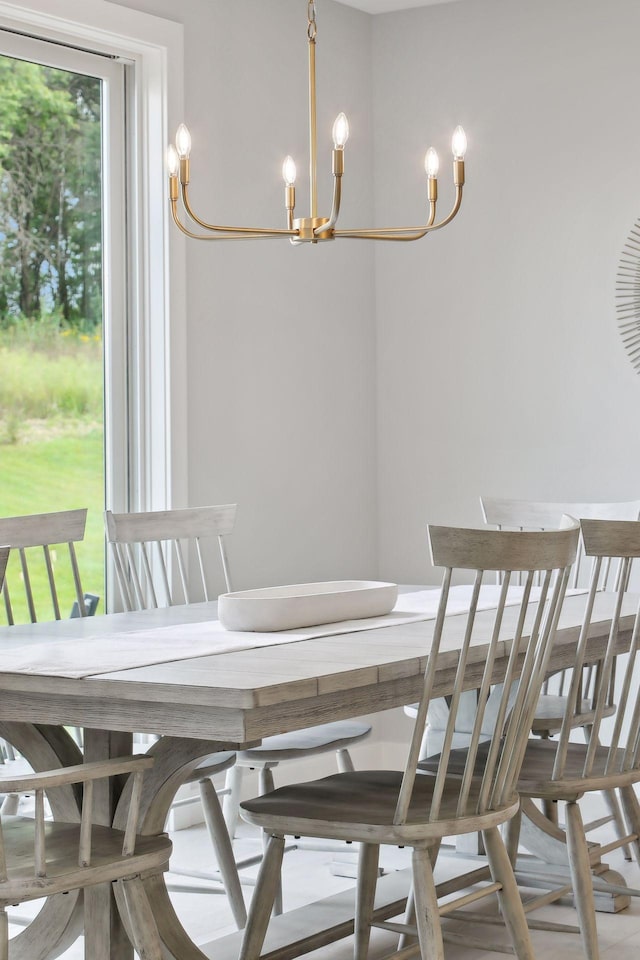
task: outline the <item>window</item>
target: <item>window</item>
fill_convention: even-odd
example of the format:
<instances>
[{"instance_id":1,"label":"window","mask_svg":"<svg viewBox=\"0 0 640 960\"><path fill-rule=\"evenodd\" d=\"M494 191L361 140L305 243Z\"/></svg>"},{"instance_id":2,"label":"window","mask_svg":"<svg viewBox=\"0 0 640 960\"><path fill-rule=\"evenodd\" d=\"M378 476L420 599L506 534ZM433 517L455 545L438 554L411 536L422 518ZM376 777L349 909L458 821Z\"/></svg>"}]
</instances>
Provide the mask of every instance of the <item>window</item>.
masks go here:
<instances>
[{"instance_id":1,"label":"window","mask_svg":"<svg viewBox=\"0 0 640 960\"><path fill-rule=\"evenodd\" d=\"M182 108L182 26L99 0L85 0L81 6L71 0L58 0L54 17L49 0L30 0L28 10L0 0L0 29L24 35L15 37L16 42L34 43L42 49L48 46L30 38L55 42L56 57L64 46L70 58L88 56L112 77L107 82L113 104L118 97L124 113L109 128L110 158L104 231L109 283L105 285L106 491L106 504L116 510L160 509L185 500L187 475L186 440L186 386L184 324L169 324L170 315L184 317L184 245L169 229L164 156L168 126L175 126Z\"/></svg>"}]
</instances>

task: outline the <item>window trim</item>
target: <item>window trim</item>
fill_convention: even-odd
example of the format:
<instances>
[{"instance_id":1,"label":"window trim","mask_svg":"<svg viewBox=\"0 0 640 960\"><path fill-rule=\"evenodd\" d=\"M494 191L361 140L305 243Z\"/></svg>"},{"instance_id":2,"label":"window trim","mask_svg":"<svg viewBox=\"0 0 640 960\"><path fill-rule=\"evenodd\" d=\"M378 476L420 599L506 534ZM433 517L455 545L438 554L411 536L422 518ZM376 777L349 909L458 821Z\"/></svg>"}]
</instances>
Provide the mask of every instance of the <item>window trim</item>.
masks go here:
<instances>
[{"instance_id":1,"label":"window trim","mask_svg":"<svg viewBox=\"0 0 640 960\"><path fill-rule=\"evenodd\" d=\"M113 423L112 462L107 464L107 507L116 510L141 510L164 509L187 502L186 332L184 323L170 323L170 317L184 317L186 301L186 261L184 240L170 229L164 162L168 131L176 126L183 112L183 25L101 0L57 0L55 14L51 14L51 0L29 0L25 4L0 0L0 27L127 60L128 80L126 106L130 147L127 152L129 197L127 226L130 251L127 286L129 322L128 344L129 400L126 423ZM127 443L128 457L117 457L118 445ZM128 460L128 472L122 465Z\"/></svg>"}]
</instances>

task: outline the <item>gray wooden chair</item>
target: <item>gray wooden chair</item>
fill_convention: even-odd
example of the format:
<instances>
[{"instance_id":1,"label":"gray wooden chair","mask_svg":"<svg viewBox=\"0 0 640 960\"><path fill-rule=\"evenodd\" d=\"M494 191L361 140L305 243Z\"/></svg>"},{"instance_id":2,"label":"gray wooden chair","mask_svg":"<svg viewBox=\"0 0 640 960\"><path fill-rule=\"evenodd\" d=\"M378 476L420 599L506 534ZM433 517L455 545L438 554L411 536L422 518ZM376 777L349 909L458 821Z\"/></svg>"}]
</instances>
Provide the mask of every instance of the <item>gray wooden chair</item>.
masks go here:
<instances>
[{"instance_id":1,"label":"gray wooden chair","mask_svg":"<svg viewBox=\"0 0 640 960\"><path fill-rule=\"evenodd\" d=\"M57 557L56 547L65 545L74 587L74 602L77 606L77 616L87 616L88 612L75 551L75 544L84 539L87 509L79 509L52 513L0 518L0 543L10 546L19 556L21 588L24 593L31 622L54 619L58 620L70 613L61 611L56 578L64 561L61 556ZM45 573L48 596L38 611L32 583L38 562ZM14 625L14 613L9 586L9 574L5 579L2 591L7 623ZM12 578L12 588L17 590L17 578Z\"/></svg>"},{"instance_id":2,"label":"gray wooden chair","mask_svg":"<svg viewBox=\"0 0 640 960\"><path fill-rule=\"evenodd\" d=\"M502 498L480 497L484 520L499 529L556 529L561 515L567 514L579 519L637 520L640 516L640 500L617 502L555 502L525 501ZM546 739L558 733L566 716L567 694L571 681L572 669L558 672L545 680L532 726L533 735ZM592 734L592 716L587 707L592 696L597 673L591 664L584 668L582 682L584 701L574 718L574 726L581 728L587 740ZM569 588L587 588L590 584L590 576L593 564L586 555L582 538L569 584ZM627 831L615 791L611 790L602 793L610 815L595 822L599 826L608 819L613 820L618 837L624 837ZM598 589L605 590L618 589L623 563L619 560L610 559L602 564ZM608 717L616 712L614 692L615 684L615 665L605 710ZM558 823L557 802L550 801L545 804L545 814L553 823ZM632 860L631 849L625 844L622 849L626 860ZM626 577L627 583L631 574L630 569Z\"/></svg>"},{"instance_id":3,"label":"gray wooden chair","mask_svg":"<svg viewBox=\"0 0 640 960\"><path fill-rule=\"evenodd\" d=\"M105 513L107 537L113 552L117 579L124 608L130 610L192 602L196 598L214 599L201 541L208 538L217 540L225 589L231 591L231 577L225 547L225 537L232 532L236 515L236 504L231 504L132 514ZM260 770L260 791L273 789L273 768L282 762L330 752L336 752L339 769L353 769L348 747L370 735L371 726L359 721L342 721L265 739L261 746L235 754L235 765L225 753L225 768L229 768L225 790L225 829L220 826L219 802L210 782L212 757L207 760L207 774L198 777L205 814L221 867L226 864L225 886L230 897L238 925L244 926L244 906L227 845L235 832L243 769L254 768ZM193 547L195 563L188 567L188 544ZM193 582L197 582L197 590L191 590L189 572Z\"/></svg>"},{"instance_id":4,"label":"gray wooden chair","mask_svg":"<svg viewBox=\"0 0 640 960\"><path fill-rule=\"evenodd\" d=\"M89 616L95 613L98 598L83 591L75 546L84 539L87 508L49 513L0 518L0 544L7 544L19 559L19 567L8 566L2 587L6 621L9 626L15 625L15 607L18 595L24 598L30 621L61 619L67 616ZM7 795L3 801L2 812L6 815L18 813L19 795ZM65 596L59 584L62 572L70 573L73 586L73 596ZM16 761L16 754L11 744L2 740L0 762L4 760ZM81 743L81 731L72 729L73 736ZM21 766L26 771L29 765L20 759Z\"/></svg>"},{"instance_id":5,"label":"gray wooden chair","mask_svg":"<svg viewBox=\"0 0 640 960\"><path fill-rule=\"evenodd\" d=\"M415 905L409 926L376 921L375 926L403 929L418 938L422 960L444 960L440 915L456 908L451 900L439 908L432 870L442 837L482 830L488 854L493 882L473 896L473 900L497 892L506 924L519 960L532 960L533 956L525 916L510 862L498 827L516 814L520 805L515 785L553 638L568 575L577 548L578 524L570 523L567 529L545 533L521 533L429 527L429 537L434 565L445 567L440 604L435 623L425 624L425 652L428 656L420 701L404 770L344 772L319 780L285 787L241 804L242 817L266 831L270 837L250 911L239 960L256 960L260 955L279 878L285 834L361 841L356 904L354 957L365 960L369 942L380 844L411 846ZM443 748L432 772L418 776L419 751L429 705L436 690L451 635L456 635L455 683ZM480 684L475 725L459 777L449 774L452 746L457 711L463 690ZM496 659L504 640L512 640L493 736L481 743L483 716L495 676ZM455 568L476 574L469 614L446 619L449 589ZM502 570L504 583L496 610L477 613L479 591L486 571ZM519 607L504 607L513 571L526 571L526 587ZM530 603L530 591L536 572L544 573L540 603ZM476 774L476 760L482 755L482 773Z\"/></svg>"},{"instance_id":6,"label":"gray wooden chair","mask_svg":"<svg viewBox=\"0 0 640 960\"><path fill-rule=\"evenodd\" d=\"M620 790L628 827L628 836L607 845L608 851L628 841L640 863L640 808L633 785L640 782L640 700L637 694L638 649L640 644L640 611L636 607L636 600L624 595L633 560L640 557L640 521L585 520L581 521L585 556L595 560L574 666L566 694L566 707L557 739L532 739L527 743L517 787L525 805L532 805L532 799L565 802L566 834L568 849L569 887L573 890L586 960L599 960L593 889L613 889L602 878L592 879L592 868L598 866L601 850L587 842L578 801L585 793ZM586 654L590 623L598 618L598 594L604 568L617 558L622 560L617 590L617 603L606 648L595 660ZM583 713L590 717L591 735L587 743L575 742L572 738L577 719ZM617 661L617 713L608 719L609 691ZM596 681L590 693L585 698L584 669L589 663L593 667ZM510 850L517 851L519 826L517 821L508 827ZM622 670L618 655L621 648L630 645L626 666ZM536 887L550 880L547 872L544 880L538 875ZM625 889L625 893L640 896L640 890ZM528 868L524 866L522 880L526 885ZM556 895L566 894L567 884L562 887ZM544 895L543 902L549 903L549 895Z\"/></svg>"},{"instance_id":7,"label":"gray wooden chair","mask_svg":"<svg viewBox=\"0 0 640 960\"><path fill-rule=\"evenodd\" d=\"M152 758L126 757L103 762L83 764L52 771L0 779L0 790L12 793L33 793L35 800L35 819L22 817L0 817L0 960L9 960L9 934L6 907L86 888L98 884L111 883L120 887L127 909L131 939L139 955L147 960L162 960L163 953L142 877L152 877L167 870L172 845L167 836L137 836L137 824L144 771L153 764ZM125 775L134 778L125 831L93 824L93 787L98 781ZM50 790L70 789L75 785L82 785L82 812L78 823L45 820L45 794ZM47 943L31 943L26 956L45 956Z\"/></svg>"}]
</instances>

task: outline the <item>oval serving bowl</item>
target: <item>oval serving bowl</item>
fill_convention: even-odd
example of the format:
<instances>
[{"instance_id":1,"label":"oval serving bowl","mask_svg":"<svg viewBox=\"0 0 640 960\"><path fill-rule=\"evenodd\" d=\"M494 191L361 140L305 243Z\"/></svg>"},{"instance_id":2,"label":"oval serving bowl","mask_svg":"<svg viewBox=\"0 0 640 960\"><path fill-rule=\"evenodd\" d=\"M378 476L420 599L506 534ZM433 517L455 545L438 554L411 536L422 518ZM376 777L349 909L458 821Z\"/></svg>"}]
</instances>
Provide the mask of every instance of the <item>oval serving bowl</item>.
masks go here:
<instances>
[{"instance_id":1,"label":"oval serving bowl","mask_svg":"<svg viewBox=\"0 0 640 960\"><path fill-rule=\"evenodd\" d=\"M373 581L333 581L272 587L221 594L218 600L218 618L225 629L235 631L264 632L280 631L356 619L381 616L390 612L395 605L398 589L396 584Z\"/></svg>"}]
</instances>

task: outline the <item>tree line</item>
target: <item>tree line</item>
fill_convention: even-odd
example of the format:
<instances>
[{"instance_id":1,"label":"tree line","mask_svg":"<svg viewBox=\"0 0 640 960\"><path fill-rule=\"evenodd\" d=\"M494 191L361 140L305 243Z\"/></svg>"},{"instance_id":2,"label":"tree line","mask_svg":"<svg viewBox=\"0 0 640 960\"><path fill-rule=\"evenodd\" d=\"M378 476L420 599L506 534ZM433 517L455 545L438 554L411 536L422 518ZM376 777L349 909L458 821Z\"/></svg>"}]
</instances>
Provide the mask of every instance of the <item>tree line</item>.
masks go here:
<instances>
[{"instance_id":1,"label":"tree line","mask_svg":"<svg viewBox=\"0 0 640 960\"><path fill-rule=\"evenodd\" d=\"M98 79L7 57L0 57L0 272L0 327L9 327L21 318L37 321L53 314L62 326L91 331L102 323L101 179L101 84Z\"/></svg>"}]
</instances>

